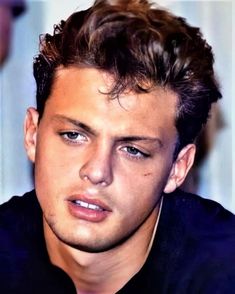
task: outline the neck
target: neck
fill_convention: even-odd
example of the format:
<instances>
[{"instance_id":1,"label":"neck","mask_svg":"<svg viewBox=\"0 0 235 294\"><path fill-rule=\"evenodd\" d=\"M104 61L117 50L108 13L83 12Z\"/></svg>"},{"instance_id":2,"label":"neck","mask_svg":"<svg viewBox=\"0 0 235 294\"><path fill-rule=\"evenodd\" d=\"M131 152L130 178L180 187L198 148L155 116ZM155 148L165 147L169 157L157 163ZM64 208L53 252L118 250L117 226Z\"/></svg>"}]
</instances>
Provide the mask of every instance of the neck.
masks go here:
<instances>
[{"instance_id":1,"label":"neck","mask_svg":"<svg viewBox=\"0 0 235 294\"><path fill-rule=\"evenodd\" d=\"M114 248L104 252L98 253L87 253L74 248L60 241L54 234L44 220L44 233L48 252L51 262L65 271L71 278L79 294L108 294L115 293L119 290L141 269L149 254L155 234L160 212L160 206L156 207L148 218L135 233L122 244Z\"/></svg>"}]
</instances>

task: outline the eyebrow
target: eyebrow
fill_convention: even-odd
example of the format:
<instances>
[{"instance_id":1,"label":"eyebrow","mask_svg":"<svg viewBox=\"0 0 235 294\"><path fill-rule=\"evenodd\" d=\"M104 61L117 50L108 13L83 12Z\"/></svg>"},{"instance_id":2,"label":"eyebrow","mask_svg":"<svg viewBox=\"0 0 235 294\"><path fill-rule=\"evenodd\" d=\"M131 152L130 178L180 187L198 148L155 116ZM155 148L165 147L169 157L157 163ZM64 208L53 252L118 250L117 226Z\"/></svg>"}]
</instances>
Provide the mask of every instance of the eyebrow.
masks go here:
<instances>
[{"instance_id":1,"label":"eyebrow","mask_svg":"<svg viewBox=\"0 0 235 294\"><path fill-rule=\"evenodd\" d=\"M163 145L162 141L158 138L149 137L145 136L124 136L126 137L121 137L117 140L126 142L141 141L148 141L150 142L159 144L160 147L163 147Z\"/></svg>"},{"instance_id":2,"label":"eyebrow","mask_svg":"<svg viewBox=\"0 0 235 294\"><path fill-rule=\"evenodd\" d=\"M97 132L89 126L82 122L76 119L71 118L63 115L56 115L53 117L53 121L54 120L71 123L73 125L84 130L92 135L97 136L98 134L98 132ZM156 137L142 136L119 136L121 137L117 137L117 141L129 142L140 141L148 141L153 143L157 143L160 147L163 147L163 143L160 139Z\"/></svg>"},{"instance_id":3,"label":"eyebrow","mask_svg":"<svg viewBox=\"0 0 235 294\"><path fill-rule=\"evenodd\" d=\"M53 118L53 120L56 120L64 122L68 122L79 128L81 128L87 132L95 136L96 134L97 136L97 132L87 125L79 121L80 120L73 119L69 117L62 115L55 115Z\"/></svg>"}]
</instances>

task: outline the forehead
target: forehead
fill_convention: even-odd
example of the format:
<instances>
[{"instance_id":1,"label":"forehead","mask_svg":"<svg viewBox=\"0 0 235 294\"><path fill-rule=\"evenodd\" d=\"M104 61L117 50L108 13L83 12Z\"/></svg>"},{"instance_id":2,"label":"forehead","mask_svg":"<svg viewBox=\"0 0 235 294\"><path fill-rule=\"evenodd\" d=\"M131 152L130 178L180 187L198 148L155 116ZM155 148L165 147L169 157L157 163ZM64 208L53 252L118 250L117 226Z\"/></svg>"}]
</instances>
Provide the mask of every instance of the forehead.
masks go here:
<instances>
[{"instance_id":1,"label":"forehead","mask_svg":"<svg viewBox=\"0 0 235 294\"><path fill-rule=\"evenodd\" d=\"M138 94L127 90L119 95L118 98L113 98L108 95L113 85L113 79L111 75L93 68L79 68L72 67L68 68L61 68L57 71L51 94L46 103L45 114L50 116L57 115L65 115L74 119L78 119L85 123L89 122L89 125L94 126L98 129L108 125L114 129L136 131L152 133L155 135L156 130L160 130L175 133L175 118L177 99L177 95L170 91L159 87L148 93L144 93Z\"/></svg>"}]
</instances>

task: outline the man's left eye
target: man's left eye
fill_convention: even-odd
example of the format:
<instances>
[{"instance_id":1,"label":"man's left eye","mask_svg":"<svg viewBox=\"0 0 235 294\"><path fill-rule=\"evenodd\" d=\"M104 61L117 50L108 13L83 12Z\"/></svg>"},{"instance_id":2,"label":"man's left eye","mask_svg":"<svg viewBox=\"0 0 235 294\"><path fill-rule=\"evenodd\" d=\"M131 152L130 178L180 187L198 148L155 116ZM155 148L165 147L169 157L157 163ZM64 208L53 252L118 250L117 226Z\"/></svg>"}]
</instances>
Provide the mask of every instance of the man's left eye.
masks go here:
<instances>
[{"instance_id":1,"label":"man's left eye","mask_svg":"<svg viewBox=\"0 0 235 294\"><path fill-rule=\"evenodd\" d=\"M124 150L127 154L129 157L134 158L144 158L149 157L149 155L132 146L125 146L127 147L123 147L122 150Z\"/></svg>"}]
</instances>

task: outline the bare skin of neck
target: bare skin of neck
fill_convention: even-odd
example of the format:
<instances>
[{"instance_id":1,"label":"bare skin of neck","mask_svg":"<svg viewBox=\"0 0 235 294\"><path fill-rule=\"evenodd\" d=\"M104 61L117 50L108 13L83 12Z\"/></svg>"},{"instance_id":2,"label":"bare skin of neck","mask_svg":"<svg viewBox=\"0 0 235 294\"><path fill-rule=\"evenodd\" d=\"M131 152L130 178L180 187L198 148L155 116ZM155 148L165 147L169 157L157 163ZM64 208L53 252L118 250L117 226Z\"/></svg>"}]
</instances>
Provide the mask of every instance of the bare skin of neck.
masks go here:
<instances>
[{"instance_id":1,"label":"bare skin of neck","mask_svg":"<svg viewBox=\"0 0 235 294\"><path fill-rule=\"evenodd\" d=\"M111 294L115 293L119 290L141 269L147 258L152 245L153 236L154 234L156 221L158 216L159 207L156 207L150 216L134 234L122 244L105 252L99 253L89 253L78 250L63 243L57 238L44 221L44 233L48 252L51 262L65 271L70 276L77 290L77 294Z\"/></svg>"}]
</instances>

